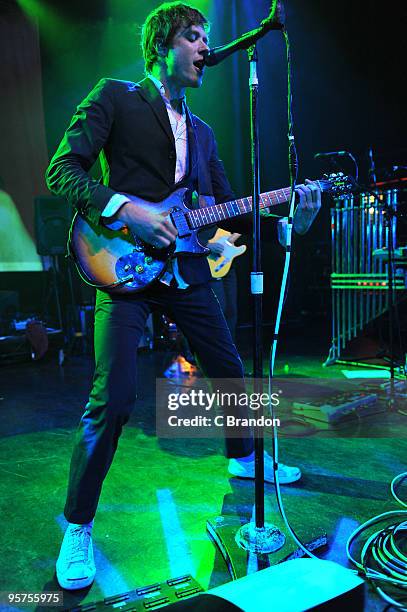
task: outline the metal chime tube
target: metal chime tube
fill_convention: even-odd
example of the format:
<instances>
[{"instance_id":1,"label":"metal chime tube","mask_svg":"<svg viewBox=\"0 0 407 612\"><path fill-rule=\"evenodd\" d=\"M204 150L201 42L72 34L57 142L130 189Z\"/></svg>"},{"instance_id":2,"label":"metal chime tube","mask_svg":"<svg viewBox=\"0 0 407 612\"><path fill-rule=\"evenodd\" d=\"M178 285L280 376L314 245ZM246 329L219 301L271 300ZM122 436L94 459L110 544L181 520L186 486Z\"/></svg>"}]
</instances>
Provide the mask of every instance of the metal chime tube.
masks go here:
<instances>
[{"instance_id":1,"label":"metal chime tube","mask_svg":"<svg viewBox=\"0 0 407 612\"><path fill-rule=\"evenodd\" d=\"M385 223L383 201L375 198L368 194L361 194L357 197L352 196L336 202L335 207L331 209L331 258L333 278L332 293L332 346L334 360L339 358L347 343L358 335L368 323L382 314L388 308L389 300L388 292L381 283L388 275L388 266L385 259L381 255L372 256L375 250L388 249L390 240L396 249L396 215L391 218L390 225ZM397 189L384 192L387 205L396 210L398 193Z\"/></svg>"}]
</instances>

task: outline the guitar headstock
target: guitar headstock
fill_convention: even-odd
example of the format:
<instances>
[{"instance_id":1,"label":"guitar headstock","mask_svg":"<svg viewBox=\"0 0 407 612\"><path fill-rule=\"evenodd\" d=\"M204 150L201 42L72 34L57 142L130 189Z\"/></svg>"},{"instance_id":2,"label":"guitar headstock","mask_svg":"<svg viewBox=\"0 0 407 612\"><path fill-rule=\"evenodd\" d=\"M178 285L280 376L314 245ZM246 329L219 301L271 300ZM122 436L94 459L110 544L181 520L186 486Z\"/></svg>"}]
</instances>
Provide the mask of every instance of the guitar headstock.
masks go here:
<instances>
[{"instance_id":1,"label":"guitar headstock","mask_svg":"<svg viewBox=\"0 0 407 612\"><path fill-rule=\"evenodd\" d=\"M350 194L354 188L354 182L352 178L340 172L335 173L325 174L323 178L318 181L322 191L328 193L336 198L343 198Z\"/></svg>"}]
</instances>

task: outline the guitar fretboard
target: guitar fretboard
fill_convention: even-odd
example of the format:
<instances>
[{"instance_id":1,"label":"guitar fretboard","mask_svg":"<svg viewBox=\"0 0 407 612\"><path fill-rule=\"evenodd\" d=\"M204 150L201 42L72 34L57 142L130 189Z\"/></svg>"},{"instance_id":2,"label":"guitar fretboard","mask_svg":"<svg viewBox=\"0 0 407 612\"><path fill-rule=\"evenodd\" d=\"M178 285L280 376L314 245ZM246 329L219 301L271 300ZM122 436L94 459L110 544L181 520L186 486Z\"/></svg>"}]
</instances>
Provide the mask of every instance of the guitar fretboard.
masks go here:
<instances>
[{"instance_id":1,"label":"guitar fretboard","mask_svg":"<svg viewBox=\"0 0 407 612\"><path fill-rule=\"evenodd\" d=\"M207 207L192 210L185 215L188 221L190 228L195 229L214 224L221 221L251 212L252 210L252 196L243 198ZM260 194L260 208L267 208L288 202L290 198L291 189L289 187Z\"/></svg>"}]
</instances>

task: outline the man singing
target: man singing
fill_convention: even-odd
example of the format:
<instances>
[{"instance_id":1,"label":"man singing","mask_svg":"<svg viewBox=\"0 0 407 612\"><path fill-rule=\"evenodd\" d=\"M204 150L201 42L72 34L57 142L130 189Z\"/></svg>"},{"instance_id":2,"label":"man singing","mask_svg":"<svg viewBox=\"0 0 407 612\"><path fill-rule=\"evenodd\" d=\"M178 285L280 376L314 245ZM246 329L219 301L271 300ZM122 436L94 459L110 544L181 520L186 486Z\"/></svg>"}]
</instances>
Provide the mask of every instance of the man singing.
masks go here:
<instances>
[{"instance_id":1,"label":"man singing","mask_svg":"<svg viewBox=\"0 0 407 612\"><path fill-rule=\"evenodd\" d=\"M133 194L151 202L159 202L177 188L186 186L202 194L214 196L216 203L232 200L234 196L217 153L217 147L212 129L189 111L185 98L185 89L201 87L204 74L204 55L208 48L208 22L201 12L181 2L167 2L159 6L148 15L142 30L142 47L147 77L138 83L103 78L79 106L47 171L47 184L52 192L67 198L82 215L93 223L115 228L125 225L145 242L157 248L165 248L175 241L177 232L167 216L139 208L123 194ZM210 274L206 257L183 256L171 260L165 274L141 293L114 296L98 290L95 311L95 372L91 393L79 426L71 462L65 514L69 523L56 566L59 584L66 589L81 589L92 583L96 571L93 556L91 532L103 481L112 462L123 426L128 420L136 399L136 350L148 316L153 309L160 308L177 324L186 337L205 375L210 378L243 379L242 364L217 301L209 286ZM253 440L247 438L226 439L226 453L229 458L229 471L236 476L254 478ZM298 189L299 199L294 226L301 234L307 230L320 206L320 190L316 184L309 181ZM301 477L300 469L279 464L279 472L281 483L293 483ZM99 155L105 176L102 184L92 179L88 173ZM265 453L265 479L272 483L273 475L271 457Z\"/></svg>"}]
</instances>

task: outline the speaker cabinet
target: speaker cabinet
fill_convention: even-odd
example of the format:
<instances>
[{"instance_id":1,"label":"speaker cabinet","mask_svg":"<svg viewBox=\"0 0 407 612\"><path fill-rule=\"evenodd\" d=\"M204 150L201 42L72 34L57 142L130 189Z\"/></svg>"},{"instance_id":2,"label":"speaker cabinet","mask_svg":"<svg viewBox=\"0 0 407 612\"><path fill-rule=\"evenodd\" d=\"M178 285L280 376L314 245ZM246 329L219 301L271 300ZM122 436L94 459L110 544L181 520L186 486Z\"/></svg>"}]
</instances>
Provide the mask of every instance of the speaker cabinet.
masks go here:
<instances>
[{"instance_id":1,"label":"speaker cabinet","mask_svg":"<svg viewBox=\"0 0 407 612\"><path fill-rule=\"evenodd\" d=\"M35 235L36 239L37 253L44 256L61 255L66 254L66 247L70 225L72 217L72 210L66 199L52 196L43 196L34 198L35 214Z\"/></svg>"}]
</instances>

